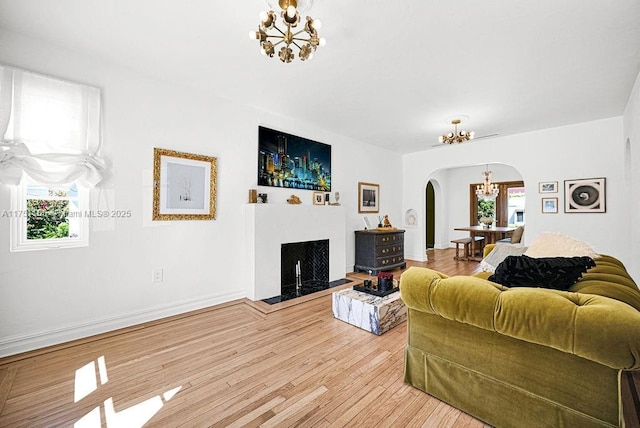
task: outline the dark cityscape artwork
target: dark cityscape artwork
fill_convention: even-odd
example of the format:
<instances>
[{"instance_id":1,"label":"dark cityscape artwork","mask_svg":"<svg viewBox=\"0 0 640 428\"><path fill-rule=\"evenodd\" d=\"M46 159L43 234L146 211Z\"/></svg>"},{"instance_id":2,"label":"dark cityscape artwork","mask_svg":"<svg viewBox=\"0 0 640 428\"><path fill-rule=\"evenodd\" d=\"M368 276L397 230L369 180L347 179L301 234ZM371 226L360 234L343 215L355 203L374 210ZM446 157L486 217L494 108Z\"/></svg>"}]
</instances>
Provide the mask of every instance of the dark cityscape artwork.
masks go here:
<instances>
[{"instance_id":1,"label":"dark cityscape artwork","mask_svg":"<svg viewBox=\"0 0 640 428\"><path fill-rule=\"evenodd\" d=\"M320 191L331 191L331 146L304 138L259 126L259 135L258 185Z\"/></svg>"}]
</instances>

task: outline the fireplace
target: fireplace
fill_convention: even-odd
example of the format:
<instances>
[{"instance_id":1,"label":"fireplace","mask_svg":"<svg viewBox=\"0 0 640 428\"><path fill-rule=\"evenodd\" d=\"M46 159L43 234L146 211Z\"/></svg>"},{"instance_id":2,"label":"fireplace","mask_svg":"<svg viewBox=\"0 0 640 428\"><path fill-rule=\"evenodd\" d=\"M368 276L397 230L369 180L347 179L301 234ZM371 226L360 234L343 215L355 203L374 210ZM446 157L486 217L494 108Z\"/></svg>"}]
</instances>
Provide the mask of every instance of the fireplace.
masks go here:
<instances>
[{"instance_id":1,"label":"fireplace","mask_svg":"<svg viewBox=\"0 0 640 428\"><path fill-rule=\"evenodd\" d=\"M318 206L301 204L297 205L267 203L269 204L248 204L246 208L246 228L247 268L245 273L247 284L247 296L252 300L257 301L282 296L282 284L293 284L295 289L295 267L299 259L301 275L307 280L306 275L313 275L308 279L328 282L331 287L334 282L346 278L346 243L345 212L343 206ZM287 243L323 242L329 248L321 251L328 260L328 274L320 275L318 269L306 265L302 258L296 258L294 262L285 262L289 270L282 269L282 246Z\"/></svg>"},{"instance_id":2,"label":"fireplace","mask_svg":"<svg viewBox=\"0 0 640 428\"><path fill-rule=\"evenodd\" d=\"M286 243L281 245L281 295L287 295L297 291L297 294L306 294L307 289L327 288L329 283L329 239L321 240L292 243Z\"/></svg>"},{"instance_id":3,"label":"fireplace","mask_svg":"<svg viewBox=\"0 0 640 428\"><path fill-rule=\"evenodd\" d=\"M269 203L270 204L246 204L246 227L245 231L247 255L247 268L245 272L247 285L247 297L255 301L282 295L282 288L281 268L282 244L316 241L328 241L329 245L327 256L329 260L329 283L343 279L346 273L346 231L344 206L322 206L307 204L294 205ZM295 285L295 268L297 261L293 263L293 282ZM301 267L302 275L310 269Z\"/></svg>"}]
</instances>

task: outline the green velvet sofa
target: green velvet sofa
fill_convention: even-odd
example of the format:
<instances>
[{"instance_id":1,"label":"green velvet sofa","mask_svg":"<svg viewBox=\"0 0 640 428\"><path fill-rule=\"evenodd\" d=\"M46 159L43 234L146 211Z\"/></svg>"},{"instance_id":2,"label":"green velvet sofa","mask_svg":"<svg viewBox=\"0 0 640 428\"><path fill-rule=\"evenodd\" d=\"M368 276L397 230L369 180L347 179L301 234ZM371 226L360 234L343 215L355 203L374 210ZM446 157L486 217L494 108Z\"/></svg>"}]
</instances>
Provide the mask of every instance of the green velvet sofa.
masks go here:
<instances>
[{"instance_id":1,"label":"green velvet sofa","mask_svg":"<svg viewBox=\"0 0 640 428\"><path fill-rule=\"evenodd\" d=\"M538 288L507 288L487 280L489 273L450 277L426 268L411 267L402 274L400 292L408 310L408 342L405 352L405 382L442 400L496 427L600 427L625 426L622 409L621 384L624 370L640 370L640 292L621 262L611 256L601 256L582 278L567 291Z\"/></svg>"}]
</instances>

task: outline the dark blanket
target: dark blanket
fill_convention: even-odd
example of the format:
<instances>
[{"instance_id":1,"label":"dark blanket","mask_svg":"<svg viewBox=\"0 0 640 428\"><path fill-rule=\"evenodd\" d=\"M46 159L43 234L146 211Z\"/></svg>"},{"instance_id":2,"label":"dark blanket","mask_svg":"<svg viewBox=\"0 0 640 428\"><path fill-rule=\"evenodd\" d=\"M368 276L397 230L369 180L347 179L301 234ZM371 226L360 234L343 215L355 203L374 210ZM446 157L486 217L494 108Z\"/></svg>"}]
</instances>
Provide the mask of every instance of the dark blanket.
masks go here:
<instances>
[{"instance_id":1,"label":"dark blanket","mask_svg":"<svg viewBox=\"0 0 640 428\"><path fill-rule=\"evenodd\" d=\"M582 274L595 265L594 260L589 257L559 257L533 258L524 255L520 256L508 256L496 269L494 274L487 279L491 281L509 287L536 287L566 290L581 278Z\"/></svg>"}]
</instances>

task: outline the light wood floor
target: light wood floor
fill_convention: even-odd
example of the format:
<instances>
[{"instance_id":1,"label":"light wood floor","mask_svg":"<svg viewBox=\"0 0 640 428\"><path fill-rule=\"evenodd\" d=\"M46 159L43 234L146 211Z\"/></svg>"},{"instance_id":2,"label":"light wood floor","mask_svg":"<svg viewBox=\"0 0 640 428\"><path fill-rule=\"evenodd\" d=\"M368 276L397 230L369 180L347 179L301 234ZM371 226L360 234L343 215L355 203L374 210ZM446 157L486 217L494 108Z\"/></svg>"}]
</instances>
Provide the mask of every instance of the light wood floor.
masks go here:
<instances>
[{"instance_id":1,"label":"light wood floor","mask_svg":"<svg viewBox=\"0 0 640 428\"><path fill-rule=\"evenodd\" d=\"M381 336L376 336L333 318L331 314L331 293L334 289L313 297L271 306L242 300L50 348L0 360L0 427L72 426L87 414L97 416L102 426L116 426L112 421L117 417L127 427L137 426L130 417L137 410L150 410L152 417L145 426L154 427L246 426L363 427L369 426L408 427L486 427L483 423L402 382L403 350L406 343L406 322ZM476 262L454 262L450 250L429 251L431 260L423 265L451 274L468 274L478 268ZM74 398L81 388L75 384L77 378L89 380L86 396ZM360 279L367 277L360 273L353 278Z\"/></svg>"}]
</instances>

